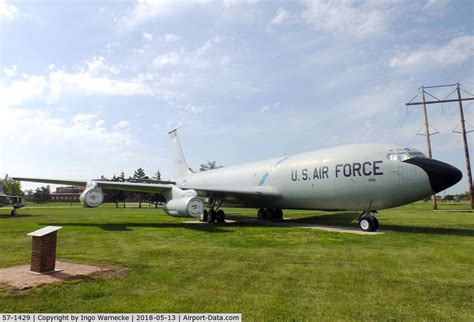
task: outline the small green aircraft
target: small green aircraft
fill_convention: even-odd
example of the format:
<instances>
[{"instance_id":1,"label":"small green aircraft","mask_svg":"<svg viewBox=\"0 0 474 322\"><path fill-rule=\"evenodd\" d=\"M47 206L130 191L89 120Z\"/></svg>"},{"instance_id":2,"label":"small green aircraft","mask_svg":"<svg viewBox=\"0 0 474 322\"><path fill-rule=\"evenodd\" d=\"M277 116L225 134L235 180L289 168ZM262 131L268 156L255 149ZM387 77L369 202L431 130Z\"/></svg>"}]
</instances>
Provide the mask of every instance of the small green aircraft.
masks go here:
<instances>
[{"instance_id":1,"label":"small green aircraft","mask_svg":"<svg viewBox=\"0 0 474 322\"><path fill-rule=\"evenodd\" d=\"M0 187L0 207L9 206L7 205L12 205L11 217L12 216L16 216L17 212L17 209L25 207L25 203L23 201L23 197L19 196L15 196L7 195L5 194L7 181L8 181L8 175L6 175L1 186Z\"/></svg>"}]
</instances>

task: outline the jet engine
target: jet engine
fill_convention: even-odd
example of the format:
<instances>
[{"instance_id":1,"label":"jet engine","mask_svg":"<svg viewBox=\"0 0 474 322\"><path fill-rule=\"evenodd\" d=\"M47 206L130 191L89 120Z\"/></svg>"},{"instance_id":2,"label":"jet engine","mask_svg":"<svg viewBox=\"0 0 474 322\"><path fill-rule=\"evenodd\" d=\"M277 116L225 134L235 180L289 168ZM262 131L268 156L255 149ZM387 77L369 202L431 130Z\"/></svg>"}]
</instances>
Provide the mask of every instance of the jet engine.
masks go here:
<instances>
[{"instance_id":1,"label":"jet engine","mask_svg":"<svg viewBox=\"0 0 474 322\"><path fill-rule=\"evenodd\" d=\"M204 210L204 205L201 199L197 198L197 192L194 190L183 190L179 188L174 186L171 191L170 191L164 195L170 200L164 205L163 209L168 215L176 217L200 217Z\"/></svg>"},{"instance_id":2,"label":"jet engine","mask_svg":"<svg viewBox=\"0 0 474 322\"><path fill-rule=\"evenodd\" d=\"M204 204L199 198L190 196L186 196L178 199L173 199L167 202L163 208L163 209L168 215L176 217L200 217L204 210Z\"/></svg>"},{"instance_id":3,"label":"jet engine","mask_svg":"<svg viewBox=\"0 0 474 322\"><path fill-rule=\"evenodd\" d=\"M92 187L94 188L86 188L80 196L80 201L83 206L87 208L94 208L99 206L103 203L104 199L104 195L101 189L96 187Z\"/></svg>"}]
</instances>

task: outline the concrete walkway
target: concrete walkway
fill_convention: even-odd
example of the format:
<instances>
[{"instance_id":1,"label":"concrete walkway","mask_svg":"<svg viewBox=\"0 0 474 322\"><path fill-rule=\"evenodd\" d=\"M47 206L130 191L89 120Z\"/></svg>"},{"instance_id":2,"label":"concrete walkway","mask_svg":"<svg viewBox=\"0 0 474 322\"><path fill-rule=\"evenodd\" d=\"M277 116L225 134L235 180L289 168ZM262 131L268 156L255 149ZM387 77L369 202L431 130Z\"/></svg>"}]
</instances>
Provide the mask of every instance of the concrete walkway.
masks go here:
<instances>
[{"instance_id":1,"label":"concrete walkway","mask_svg":"<svg viewBox=\"0 0 474 322\"><path fill-rule=\"evenodd\" d=\"M30 265L22 265L0 269L0 283L11 289L22 290L53 283L72 278L84 276L95 276L105 274L117 273L120 270L112 268L90 265L78 264L62 261L56 261L56 272L45 274L39 274L30 271Z\"/></svg>"},{"instance_id":2,"label":"concrete walkway","mask_svg":"<svg viewBox=\"0 0 474 322\"><path fill-rule=\"evenodd\" d=\"M354 234L370 236L371 235L379 235L387 233L388 231L365 232L357 228L350 227L332 226L304 223L298 222L294 220L273 221L267 220L260 220L248 218L249 219L233 220L227 220L226 218L226 223L234 225L243 224L249 224L263 226L291 227L300 228L304 228L320 230L325 231ZM208 223L197 221L187 221L184 223L197 224L206 224Z\"/></svg>"}]
</instances>

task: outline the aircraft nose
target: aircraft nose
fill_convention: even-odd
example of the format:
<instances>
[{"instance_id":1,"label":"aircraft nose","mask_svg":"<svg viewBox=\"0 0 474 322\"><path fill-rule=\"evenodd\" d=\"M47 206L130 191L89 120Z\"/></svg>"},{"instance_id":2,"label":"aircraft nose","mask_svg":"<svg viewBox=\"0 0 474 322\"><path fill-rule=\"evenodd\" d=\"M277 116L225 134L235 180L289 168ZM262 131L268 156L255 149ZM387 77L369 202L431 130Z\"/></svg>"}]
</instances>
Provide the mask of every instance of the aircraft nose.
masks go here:
<instances>
[{"instance_id":1,"label":"aircraft nose","mask_svg":"<svg viewBox=\"0 0 474 322\"><path fill-rule=\"evenodd\" d=\"M416 157L403 161L417 166L423 169L428 175L432 189L436 193L444 190L450 187L459 182L462 178L462 172L458 169L451 165L437 160L426 158Z\"/></svg>"}]
</instances>

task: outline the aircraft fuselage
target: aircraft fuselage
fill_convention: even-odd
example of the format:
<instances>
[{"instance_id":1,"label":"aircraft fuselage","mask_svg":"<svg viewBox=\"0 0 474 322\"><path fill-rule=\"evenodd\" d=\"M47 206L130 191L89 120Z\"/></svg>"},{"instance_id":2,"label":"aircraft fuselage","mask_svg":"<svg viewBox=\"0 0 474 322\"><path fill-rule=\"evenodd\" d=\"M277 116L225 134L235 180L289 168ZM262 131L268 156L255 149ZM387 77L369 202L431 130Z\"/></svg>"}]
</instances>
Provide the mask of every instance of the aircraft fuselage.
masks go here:
<instances>
[{"instance_id":1,"label":"aircraft fuselage","mask_svg":"<svg viewBox=\"0 0 474 322\"><path fill-rule=\"evenodd\" d=\"M437 189L446 188L454 181L458 182L462 175L457 169L443 162L424 158L416 158L422 165L388 159L388 154L404 150L399 146L380 144L356 144L331 148L300 154L197 173L176 180L178 187L185 189L208 190L229 187L229 182L234 187L266 187L280 193L281 198L247 198L246 206L261 208L338 210L374 210L395 207L425 198L435 193ZM433 177L439 174L432 171L452 172L443 188L443 184L433 187ZM435 170L426 170L425 162L435 163Z\"/></svg>"}]
</instances>

